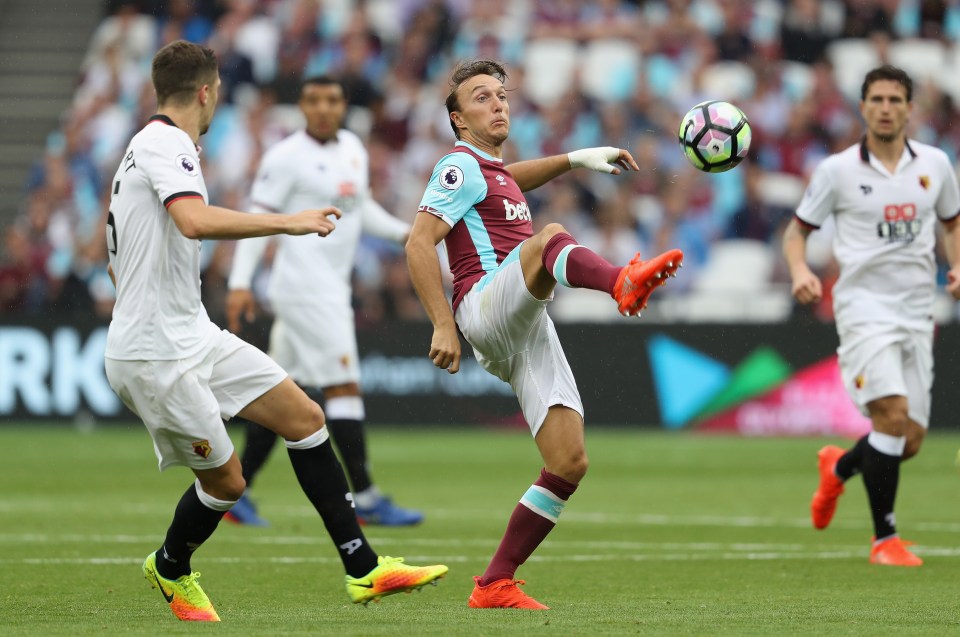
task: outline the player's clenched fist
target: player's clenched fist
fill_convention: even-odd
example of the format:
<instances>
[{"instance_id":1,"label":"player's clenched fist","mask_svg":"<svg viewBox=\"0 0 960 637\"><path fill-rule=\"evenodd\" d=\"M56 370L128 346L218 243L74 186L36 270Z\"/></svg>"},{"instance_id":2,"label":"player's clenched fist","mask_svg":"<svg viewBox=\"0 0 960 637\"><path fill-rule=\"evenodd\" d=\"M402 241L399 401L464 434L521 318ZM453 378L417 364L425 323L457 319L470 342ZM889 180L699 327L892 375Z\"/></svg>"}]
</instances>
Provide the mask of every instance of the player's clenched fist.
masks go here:
<instances>
[{"instance_id":1,"label":"player's clenched fist","mask_svg":"<svg viewBox=\"0 0 960 637\"><path fill-rule=\"evenodd\" d=\"M289 217L290 221L290 226L288 230L288 234L295 235L303 235L316 233L323 237L331 233L336 227L333 218L340 218L342 214L340 210L334 207L328 207L321 209L305 210Z\"/></svg>"},{"instance_id":2,"label":"player's clenched fist","mask_svg":"<svg viewBox=\"0 0 960 637\"><path fill-rule=\"evenodd\" d=\"M459 370L460 362L460 343L455 329L445 329L437 328L434 332L429 355L436 367L447 370L451 374L455 373Z\"/></svg>"},{"instance_id":3,"label":"player's clenched fist","mask_svg":"<svg viewBox=\"0 0 960 637\"><path fill-rule=\"evenodd\" d=\"M822 285L820 280L811 270L807 269L796 274L793 279L792 289L792 293L798 302L805 304L819 302L822 297Z\"/></svg>"}]
</instances>

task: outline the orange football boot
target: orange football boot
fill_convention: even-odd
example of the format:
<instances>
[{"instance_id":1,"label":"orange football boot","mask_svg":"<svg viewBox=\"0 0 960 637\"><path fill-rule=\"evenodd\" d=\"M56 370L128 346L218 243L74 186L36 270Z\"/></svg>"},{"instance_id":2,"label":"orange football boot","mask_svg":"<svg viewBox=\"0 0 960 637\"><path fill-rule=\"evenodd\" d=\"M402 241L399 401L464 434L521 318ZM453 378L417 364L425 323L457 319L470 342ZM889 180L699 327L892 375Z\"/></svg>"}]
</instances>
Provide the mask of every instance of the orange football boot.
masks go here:
<instances>
[{"instance_id":1,"label":"orange football boot","mask_svg":"<svg viewBox=\"0 0 960 637\"><path fill-rule=\"evenodd\" d=\"M811 500L811 517L813 525L816 529L825 529L830 523L836 510L837 500L844 492L844 483L836 475L834 471L838 459L846 453L844 449L832 445L822 447L818 453L818 464L820 480L819 485Z\"/></svg>"},{"instance_id":2,"label":"orange football boot","mask_svg":"<svg viewBox=\"0 0 960 637\"><path fill-rule=\"evenodd\" d=\"M869 561L873 564L895 566L905 566L909 567L922 566L923 560L914 554L906 548L906 542L902 541L898 536L892 536L872 545Z\"/></svg>"},{"instance_id":3,"label":"orange football boot","mask_svg":"<svg viewBox=\"0 0 960 637\"><path fill-rule=\"evenodd\" d=\"M497 580L485 586L480 585L481 576L474 576L476 585L468 600L468 607L473 608L511 608L537 610L546 610L550 608L540 603L520 590L519 585L525 584L525 580L505 579Z\"/></svg>"},{"instance_id":4,"label":"orange football boot","mask_svg":"<svg viewBox=\"0 0 960 637\"><path fill-rule=\"evenodd\" d=\"M683 252L677 249L672 249L647 261L641 260L639 253L622 269L617 279L611 296L617 301L620 313L625 316L638 315L645 308L650 295L654 289L661 285L665 285L668 277L676 276L676 270L682 266Z\"/></svg>"}]
</instances>

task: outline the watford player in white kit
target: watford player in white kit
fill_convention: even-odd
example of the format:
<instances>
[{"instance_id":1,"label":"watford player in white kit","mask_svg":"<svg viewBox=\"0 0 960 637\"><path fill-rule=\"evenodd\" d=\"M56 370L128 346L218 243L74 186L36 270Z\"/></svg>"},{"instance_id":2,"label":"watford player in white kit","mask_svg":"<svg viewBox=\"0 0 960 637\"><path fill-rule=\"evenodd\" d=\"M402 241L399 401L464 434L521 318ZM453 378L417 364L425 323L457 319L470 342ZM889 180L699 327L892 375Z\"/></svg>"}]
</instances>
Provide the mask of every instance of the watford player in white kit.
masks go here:
<instances>
[{"instance_id":1,"label":"watford player in white kit","mask_svg":"<svg viewBox=\"0 0 960 637\"><path fill-rule=\"evenodd\" d=\"M152 77L159 110L131 141L111 184L110 212L106 232L111 274L118 292L107 339L104 368L111 387L143 421L151 437L161 471L172 465L188 466L196 476L179 501L161 547L144 559L143 575L180 620L221 621L217 611L198 583L199 573L192 570L190 557L209 537L245 489L240 464L223 422L237 415L259 423L284 437L293 469L305 494L319 513L346 570L346 590L352 601L365 603L393 593L415 589L446 574L447 566L411 567L398 558L377 557L360 528L351 503L345 477L329 442L322 410L263 352L212 324L200 299L200 239L240 239L275 234L306 235L317 242L334 229L335 208L311 209L292 215L254 215L209 205L196 144L214 115L220 82L216 57L210 49L178 40L162 48L153 58Z\"/></svg>"},{"instance_id":2,"label":"watford player in white kit","mask_svg":"<svg viewBox=\"0 0 960 637\"><path fill-rule=\"evenodd\" d=\"M822 296L822 282L809 268L805 260L806 237L833 214L836 225L834 248L841 274L833 290L834 313L840 342L838 352L843 381L851 398L872 423L872 430L847 451L831 445L818 451L820 482L811 502L812 523L817 530L828 527L847 479L860 472L867 492L875 533L869 559L872 564L920 567L922 561L897 534L894 511L901 462L917 454L928 428L933 374L933 305L936 285L935 228L939 220L945 228L945 246L950 265L947 290L955 299L960 298L960 233L957 229L960 201L956 175L944 151L907 138L905 132L912 109L912 81L904 71L888 65L870 71L863 81L860 108L867 130L862 142L827 158L817 167L802 201L784 235L783 250L791 272L793 294L800 303L818 302Z\"/></svg>"},{"instance_id":3,"label":"watford player in white kit","mask_svg":"<svg viewBox=\"0 0 960 637\"><path fill-rule=\"evenodd\" d=\"M307 125L269 149L261 161L250 196L254 212L269 214L313 206L332 205L343 213L337 224L337 232L320 241L290 236L280 238L267 292L275 317L269 341L269 354L303 388L313 395L322 392L330 435L339 448L352 489L357 514L364 523L394 526L415 525L423 520L422 512L399 507L374 484L369 471L363 423L365 414L359 383L360 373L350 279L361 232L402 244L411 226L387 213L369 194L368 154L356 134L341 128L347 105L342 85L333 78L318 75L302 81L299 104ZM268 237L238 242L228 286L227 317L230 330L242 336L243 320L253 320L255 303L250 284L267 246ZM253 423L247 427L245 447L241 457L244 477L249 487L274 446L276 434ZM243 495L228 517L234 523L265 525L248 495Z\"/></svg>"}]
</instances>

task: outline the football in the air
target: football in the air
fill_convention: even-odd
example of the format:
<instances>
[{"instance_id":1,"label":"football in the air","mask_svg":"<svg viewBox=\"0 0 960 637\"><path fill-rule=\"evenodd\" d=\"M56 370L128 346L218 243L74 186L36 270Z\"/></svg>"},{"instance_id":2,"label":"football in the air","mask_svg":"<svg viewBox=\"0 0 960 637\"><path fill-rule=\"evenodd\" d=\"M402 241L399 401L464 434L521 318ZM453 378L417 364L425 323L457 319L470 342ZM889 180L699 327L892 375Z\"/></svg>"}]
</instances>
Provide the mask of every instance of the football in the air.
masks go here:
<instances>
[{"instance_id":1,"label":"football in the air","mask_svg":"<svg viewBox=\"0 0 960 637\"><path fill-rule=\"evenodd\" d=\"M722 172L732 169L740 163L748 152L751 141L751 129L747 116L737 107L725 101L705 101L691 108L683 118L679 128L679 142L687 158L694 167L704 172Z\"/></svg>"}]
</instances>

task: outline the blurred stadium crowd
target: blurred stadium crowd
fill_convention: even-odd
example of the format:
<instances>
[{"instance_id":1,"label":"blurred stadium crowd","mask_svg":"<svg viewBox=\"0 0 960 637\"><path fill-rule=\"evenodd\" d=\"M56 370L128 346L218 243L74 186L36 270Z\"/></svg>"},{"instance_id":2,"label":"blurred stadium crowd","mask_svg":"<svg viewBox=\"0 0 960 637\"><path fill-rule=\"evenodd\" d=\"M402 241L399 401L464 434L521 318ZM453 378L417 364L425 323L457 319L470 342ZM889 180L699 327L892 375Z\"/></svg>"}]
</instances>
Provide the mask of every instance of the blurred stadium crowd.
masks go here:
<instances>
[{"instance_id":1,"label":"blurred stadium crowd","mask_svg":"<svg viewBox=\"0 0 960 637\"><path fill-rule=\"evenodd\" d=\"M393 214L411 221L433 165L454 143L444 105L450 68L458 58L494 57L508 63L512 123L508 162L602 144L630 148L642 171L614 178L578 170L528 195L537 227L556 220L613 262L625 262L638 250L647 254L678 246L686 252L685 271L664 290L663 309L672 301L674 318L780 320L793 312L778 239L816 162L858 140L862 130L857 105L863 73L884 61L910 71L916 83L911 136L944 149L955 160L960 154L960 81L960 2L916 0L592 0L109 0L79 74L74 97L24 186L19 217L5 228L0 278L0 313L79 312L109 316L114 291L107 277L104 232L109 182L129 138L155 110L148 66L157 47L178 38L210 45L219 55L222 76L221 107L203 143L203 168L212 202L244 210L251 179L263 151L302 124L295 103L300 79L320 72L342 78L349 92L348 127L368 141L374 196ZM755 132L750 159L734 171L718 175L700 174L687 165L676 143L676 128L685 110L705 99L729 99L746 111ZM355 302L360 323L373 324L389 319L423 320L400 248L365 239L356 266ZM204 242L204 289L212 316L221 308L233 247L231 242ZM554 314L561 320L616 316L607 306L595 312L586 298L563 289ZM827 282L836 276L825 231L810 257ZM830 320L829 294L815 315Z\"/></svg>"}]
</instances>

